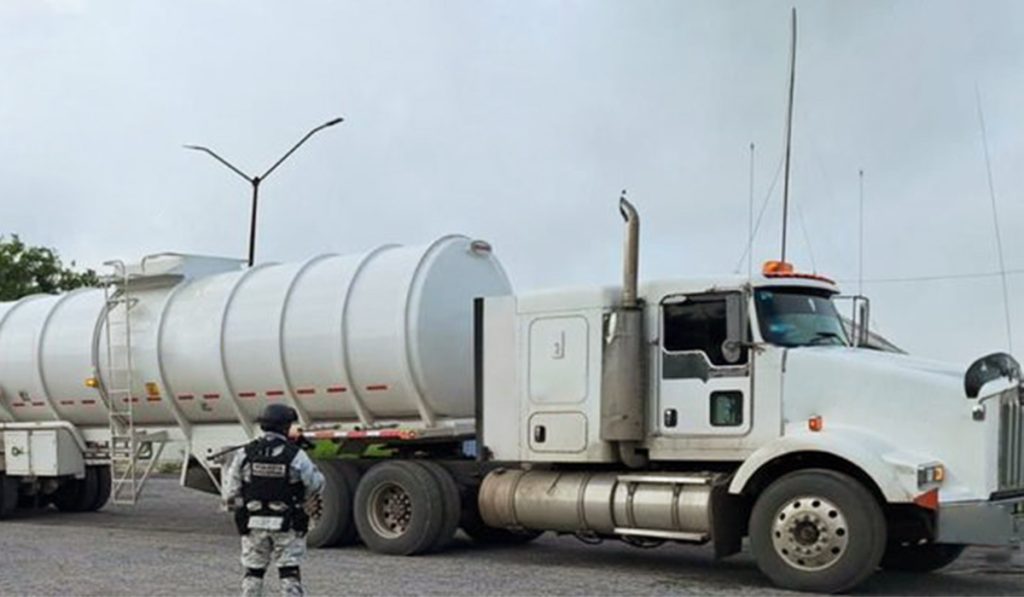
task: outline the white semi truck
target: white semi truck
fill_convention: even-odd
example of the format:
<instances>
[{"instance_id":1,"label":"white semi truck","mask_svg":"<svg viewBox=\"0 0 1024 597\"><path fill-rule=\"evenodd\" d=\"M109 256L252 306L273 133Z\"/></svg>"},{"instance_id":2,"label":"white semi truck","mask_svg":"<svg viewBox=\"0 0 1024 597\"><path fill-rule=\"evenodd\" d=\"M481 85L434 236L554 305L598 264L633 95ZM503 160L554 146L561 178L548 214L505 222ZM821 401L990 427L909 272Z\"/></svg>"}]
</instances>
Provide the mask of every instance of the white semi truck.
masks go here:
<instances>
[{"instance_id":1,"label":"white semi truck","mask_svg":"<svg viewBox=\"0 0 1024 597\"><path fill-rule=\"evenodd\" d=\"M453 235L424 247L386 246L359 256L319 256L303 263L246 267L236 260L168 254L149 256L137 264L114 263L110 286L0 304L0 517L28 504L78 512L136 500L165 442L178 439L188 446L182 484L217 493L224 450L252 439L260 409L276 400L293 406L328 482L309 540L316 547L361 542L377 553L410 555L442 549L460 526L477 541L525 542L548 530L592 541L616 538L641 547L668 541L712 545L719 558L738 552L745 537L760 569L781 588L843 592L881 568L926 572L952 562L966 545L1011 545L1021 540L1024 511L1024 392L1019 365L1006 354L986 356L967 370L862 346L866 309L860 309L857 338L850 338L833 301L839 291L832 281L771 262L760 276L637 283L638 217L625 199L619 204L627 225L623 286L516 295L487 243Z\"/></svg>"}]
</instances>

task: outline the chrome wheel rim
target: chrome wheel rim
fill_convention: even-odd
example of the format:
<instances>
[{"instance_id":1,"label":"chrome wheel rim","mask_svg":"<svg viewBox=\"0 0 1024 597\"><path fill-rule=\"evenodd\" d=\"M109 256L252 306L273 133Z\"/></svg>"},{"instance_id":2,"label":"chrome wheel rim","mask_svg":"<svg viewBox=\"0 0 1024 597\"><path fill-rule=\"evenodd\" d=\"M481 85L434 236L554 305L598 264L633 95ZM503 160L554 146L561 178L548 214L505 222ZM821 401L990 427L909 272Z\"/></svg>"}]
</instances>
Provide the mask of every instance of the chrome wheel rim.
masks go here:
<instances>
[{"instance_id":1,"label":"chrome wheel rim","mask_svg":"<svg viewBox=\"0 0 1024 597\"><path fill-rule=\"evenodd\" d=\"M399 537L407 531L412 517L412 500L408 493L399 485L392 483L384 483L374 489L368 501L368 519L375 533L380 536L392 539Z\"/></svg>"},{"instance_id":2,"label":"chrome wheel rim","mask_svg":"<svg viewBox=\"0 0 1024 597\"><path fill-rule=\"evenodd\" d=\"M777 512L771 529L773 545L778 556L790 566L805 571L819 571L828 568L841 559L847 548L849 540L849 531L845 515L833 502L819 496L801 496L787 501Z\"/></svg>"}]
</instances>

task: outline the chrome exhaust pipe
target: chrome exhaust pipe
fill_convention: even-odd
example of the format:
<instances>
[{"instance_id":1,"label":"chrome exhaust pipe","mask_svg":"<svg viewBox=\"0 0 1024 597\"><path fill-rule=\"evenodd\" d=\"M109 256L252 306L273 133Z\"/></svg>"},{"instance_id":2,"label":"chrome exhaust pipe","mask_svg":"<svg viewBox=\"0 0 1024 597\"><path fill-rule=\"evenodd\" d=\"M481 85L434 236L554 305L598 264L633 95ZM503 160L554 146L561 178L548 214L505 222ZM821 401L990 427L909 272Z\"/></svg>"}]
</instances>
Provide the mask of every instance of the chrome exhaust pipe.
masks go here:
<instances>
[{"instance_id":1,"label":"chrome exhaust pipe","mask_svg":"<svg viewBox=\"0 0 1024 597\"><path fill-rule=\"evenodd\" d=\"M639 230L639 217L635 208L625 197L624 191L619 204L620 213L626 224L626 232L624 242L624 255L622 301L622 308L635 308L638 302Z\"/></svg>"},{"instance_id":2,"label":"chrome exhaust pipe","mask_svg":"<svg viewBox=\"0 0 1024 597\"><path fill-rule=\"evenodd\" d=\"M605 316L603 337L600 437L605 441L612 442L619 455L620 461L629 468L642 468L647 462L639 444L645 439L645 408L646 362L643 310L639 305L638 287L639 217L635 208L623 195L620 199L619 208L626 225L624 248L622 303Z\"/></svg>"}]
</instances>

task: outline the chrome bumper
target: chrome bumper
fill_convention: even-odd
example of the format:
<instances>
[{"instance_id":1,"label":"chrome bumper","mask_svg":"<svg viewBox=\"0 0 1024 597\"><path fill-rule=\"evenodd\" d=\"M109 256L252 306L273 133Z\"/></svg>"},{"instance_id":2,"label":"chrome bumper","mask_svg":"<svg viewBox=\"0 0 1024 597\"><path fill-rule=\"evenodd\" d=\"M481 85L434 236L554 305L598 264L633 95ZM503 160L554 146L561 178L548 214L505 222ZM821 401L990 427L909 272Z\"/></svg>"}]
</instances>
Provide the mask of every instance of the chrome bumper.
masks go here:
<instances>
[{"instance_id":1,"label":"chrome bumper","mask_svg":"<svg viewBox=\"0 0 1024 597\"><path fill-rule=\"evenodd\" d=\"M1012 498L996 501L959 502L941 504L938 510L936 542L972 545L1003 546L1015 546L1024 543L1024 494Z\"/></svg>"}]
</instances>

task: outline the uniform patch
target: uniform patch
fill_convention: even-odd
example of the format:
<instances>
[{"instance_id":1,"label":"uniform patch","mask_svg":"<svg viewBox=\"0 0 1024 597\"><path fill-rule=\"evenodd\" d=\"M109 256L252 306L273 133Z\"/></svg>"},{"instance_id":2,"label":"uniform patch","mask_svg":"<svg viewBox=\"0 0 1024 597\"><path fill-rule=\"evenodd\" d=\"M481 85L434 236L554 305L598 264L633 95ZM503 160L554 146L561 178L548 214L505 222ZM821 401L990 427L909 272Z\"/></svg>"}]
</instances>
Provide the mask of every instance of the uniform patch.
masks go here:
<instances>
[{"instance_id":1,"label":"uniform patch","mask_svg":"<svg viewBox=\"0 0 1024 597\"><path fill-rule=\"evenodd\" d=\"M255 462L251 464L253 476L261 477L280 478L285 478L287 471L287 465L278 463L269 463Z\"/></svg>"}]
</instances>

